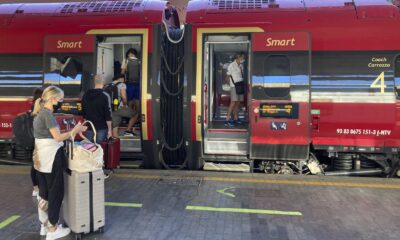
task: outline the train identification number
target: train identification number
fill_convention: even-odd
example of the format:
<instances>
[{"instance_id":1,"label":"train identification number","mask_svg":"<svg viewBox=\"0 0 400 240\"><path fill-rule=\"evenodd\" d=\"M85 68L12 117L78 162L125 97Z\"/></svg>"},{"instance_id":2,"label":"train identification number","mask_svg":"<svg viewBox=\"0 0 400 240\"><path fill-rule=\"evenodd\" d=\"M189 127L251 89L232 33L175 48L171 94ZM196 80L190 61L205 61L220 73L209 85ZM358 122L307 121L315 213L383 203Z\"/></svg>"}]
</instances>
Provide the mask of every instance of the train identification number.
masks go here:
<instances>
[{"instance_id":1,"label":"train identification number","mask_svg":"<svg viewBox=\"0 0 400 240\"><path fill-rule=\"evenodd\" d=\"M336 130L336 133L340 135L360 135L377 136L390 136L392 131L390 130L386 130L368 129L344 129L340 128Z\"/></svg>"},{"instance_id":2,"label":"train identification number","mask_svg":"<svg viewBox=\"0 0 400 240\"><path fill-rule=\"evenodd\" d=\"M281 40L274 39L270 37L270 38L267 39L267 43L266 45L267 47L282 46L295 46L296 44L296 42L295 38L289 39L279 39Z\"/></svg>"},{"instance_id":3,"label":"train identification number","mask_svg":"<svg viewBox=\"0 0 400 240\"><path fill-rule=\"evenodd\" d=\"M12 128L12 123L3 122L1 123L0 124L1 128Z\"/></svg>"}]
</instances>

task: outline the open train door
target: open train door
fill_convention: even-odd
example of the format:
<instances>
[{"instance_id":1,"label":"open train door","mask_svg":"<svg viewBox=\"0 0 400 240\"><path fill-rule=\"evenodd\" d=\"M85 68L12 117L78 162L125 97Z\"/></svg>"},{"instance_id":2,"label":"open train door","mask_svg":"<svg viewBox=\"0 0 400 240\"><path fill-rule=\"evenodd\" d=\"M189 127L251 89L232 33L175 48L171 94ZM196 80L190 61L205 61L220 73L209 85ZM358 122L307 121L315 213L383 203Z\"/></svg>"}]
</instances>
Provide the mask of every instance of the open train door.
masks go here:
<instances>
[{"instance_id":1,"label":"open train door","mask_svg":"<svg viewBox=\"0 0 400 240\"><path fill-rule=\"evenodd\" d=\"M308 158L310 142L310 66L311 62L310 47L310 34L302 32L280 32L278 33L254 33L252 39L253 51L251 91L250 97L251 101L250 138L250 159L278 160L300 160Z\"/></svg>"}]
</instances>

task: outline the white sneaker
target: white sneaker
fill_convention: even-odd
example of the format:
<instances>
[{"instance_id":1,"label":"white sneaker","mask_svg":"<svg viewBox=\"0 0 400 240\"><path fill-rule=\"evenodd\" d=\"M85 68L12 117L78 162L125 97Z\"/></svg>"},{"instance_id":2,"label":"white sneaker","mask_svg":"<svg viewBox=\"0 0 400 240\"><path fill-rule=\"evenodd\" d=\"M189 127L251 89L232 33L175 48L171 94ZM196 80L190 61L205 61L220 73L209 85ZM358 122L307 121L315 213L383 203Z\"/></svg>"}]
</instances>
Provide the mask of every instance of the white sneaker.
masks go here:
<instances>
[{"instance_id":1,"label":"white sneaker","mask_svg":"<svg viewBox=\"0 0 400 240\"><path fill-rule=\"evenodd\" d=\"M37 197L39 193L38 191L34 190L32 192L32 197Z\"/></svg>"},{"instance_id":2,"label":"white sneaker","mask_svg":"<svg viewBox=\"0 0 400 240\"><path fill-rule=\"evenodd\" d=\"M48 231L46 236L46 240L53 240L57 239L62 238L70 234L71 231L70 228L64 228L60 226L58 226L56 230L57 231L52 232Z\"/></svg>"},{"instance_id":3,"label":"white sneaker","mask_svg":"<svg viewBox=\"0 0 400 240\"><path fill-rule=\"evenodd\" d=\"M46 236L47 232L47 227L43 224L41 224L40 232L40 236Z\"/></svg>"}]
</instances>

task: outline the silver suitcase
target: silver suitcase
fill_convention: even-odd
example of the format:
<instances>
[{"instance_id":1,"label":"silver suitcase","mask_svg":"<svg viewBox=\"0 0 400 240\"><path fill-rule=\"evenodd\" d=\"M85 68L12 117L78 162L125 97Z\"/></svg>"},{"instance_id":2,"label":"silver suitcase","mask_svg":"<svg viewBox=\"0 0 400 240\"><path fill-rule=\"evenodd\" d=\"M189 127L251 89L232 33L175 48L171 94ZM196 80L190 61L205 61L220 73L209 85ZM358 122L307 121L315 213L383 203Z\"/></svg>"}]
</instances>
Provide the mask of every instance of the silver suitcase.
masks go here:
<instances>
[{"instance_id":1,"label":"silver suitcase","mask_svg":"<svg viewBox=\"0 0 400 240\"><path fill-rule=\"evenodd\" d=\"M84 234L98 231L103 233L105 222L105 207L104 200L105 202L104 185L104 175L103 170L87 173L80 173L68 170L64 175L65 192L63 204L63 214L65 223L68 225L72 232L76 233L76 239L80 239Z\"/></svg>"}]
</instances>

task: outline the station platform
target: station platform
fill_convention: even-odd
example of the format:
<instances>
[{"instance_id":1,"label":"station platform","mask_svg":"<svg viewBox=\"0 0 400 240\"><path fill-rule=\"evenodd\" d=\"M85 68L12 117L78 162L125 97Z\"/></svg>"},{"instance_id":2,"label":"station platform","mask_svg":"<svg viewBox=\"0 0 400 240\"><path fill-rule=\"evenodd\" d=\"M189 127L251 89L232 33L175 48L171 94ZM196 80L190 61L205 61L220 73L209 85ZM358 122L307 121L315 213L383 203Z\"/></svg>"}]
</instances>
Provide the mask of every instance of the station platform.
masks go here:
<instances>
[{"instance_id":1,"label":"station platform","mask_svg":"<svg viewBox=\"0 0 400 240\"><path fill-rule=\"evenodd\" d=\"M354 239L377 240L398 240L400 235L400 179L299 176L267 175L263 174L191 171L145 170L137 169L118 169L106 181L105 187L106 199L106 224L104 233L86 234L83 239L142 240L169 239L178 240L182 239L205 240L241 239L318 240L350 240ZM31 198L31 185L28 166L11 166L1 165L0 170L0 240L25 240L46 239L39 236L40 225L37 217L36 198ZM63 239L75 239L73 234Z\"/></svg>"}]
</instances>

